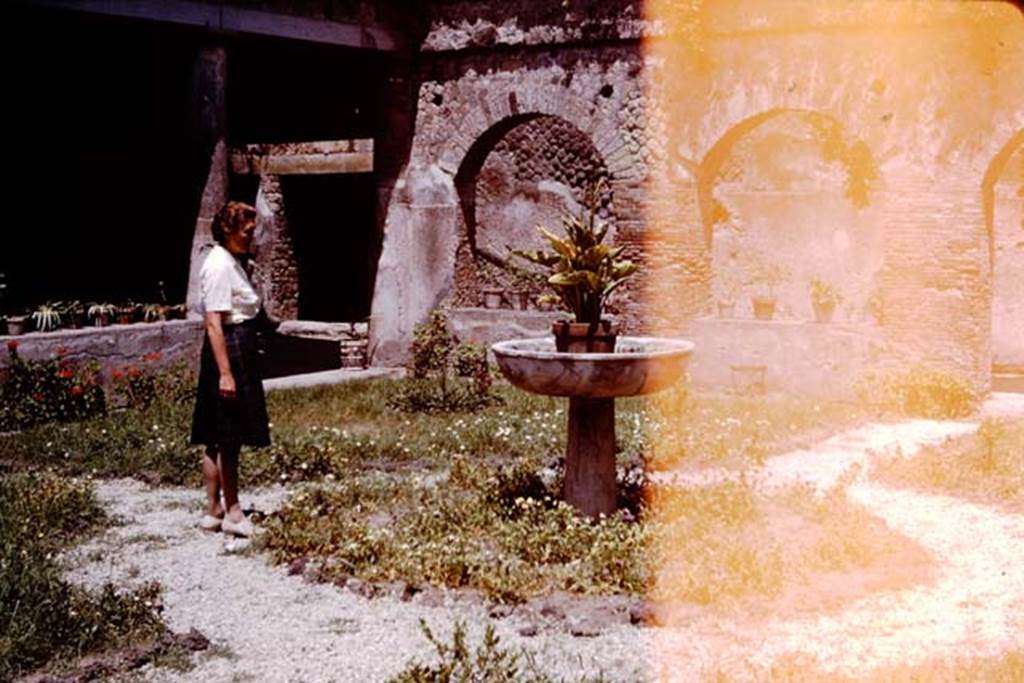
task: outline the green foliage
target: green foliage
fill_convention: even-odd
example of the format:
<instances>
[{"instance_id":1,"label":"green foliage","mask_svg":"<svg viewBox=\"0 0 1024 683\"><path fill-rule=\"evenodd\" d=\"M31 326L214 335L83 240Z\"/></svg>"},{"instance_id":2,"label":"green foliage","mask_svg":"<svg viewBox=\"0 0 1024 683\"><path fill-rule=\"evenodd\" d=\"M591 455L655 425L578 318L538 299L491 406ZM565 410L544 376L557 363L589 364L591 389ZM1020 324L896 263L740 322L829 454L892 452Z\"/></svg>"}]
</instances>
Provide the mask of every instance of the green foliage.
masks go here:
<instances>
[{"instance_id":1,"label":"green foliage","mask_svg":"<svg viewBox=\"0 0 1024 683\"><path fill-rule=\"evenodd\" d=\"M426 637L434 647L440 661L432 665L417 663L412 664L396 676L390 679L389 683L541 683L550 679L520 670L519 663L522 654L499 647L500 640L491 625L487 625L481 643L472 651L467 643L466 630L462 622L456 622L450 643L441 642L431 631L422 618L419 622Z\"/></svg>"},{"instance_id":2,"label":"green foliage","mask_svg":"<svg viewBox=\"0 0 1024 683\"><path fill-rule=\"evenodd\" d=\"M586 593L642 592L646 575L642 527L617 518L592 521L578 516L575 510L555 499L544 485L521 493L536 493L541 498L516 497L516 475L503 479L500 469L456 456L446 480L419 484L354 475L306 487L287 502L277 515L268 519L262 542L280 563L311 556L325 558L327 575L354 575L369 581L405 580L414 585L426 583L475 587L496 601L516 602L554 589ZM513 469L531 467L525 463L515 463Z\"/></svg>"},{"instance_id":3,"label":"green foliage","mask_svg":"<svg viewBox=\"0 0 1024 683\"><path fill-rule=\"evenodd\" d=\"M159 398L163 401L176 404L189 403L195 398L196 384L195 373L182 363L166 368L160 368L156 365L161 359L161 352L151 352L144 355L141 364L134 364L111 371L111 391L112 401L119 406L146 409Z\"/></svg>"},{"instance_id":4,"label":"green foliage","mask_svg":"<svg viewBox=\"0 0 1024 683\"><path fill-rule=\"evenodd\" d=\"M95 591L87 591L63 580L61 568L54 558L62 546L108 522L87 482L62 478L45 471L0 476L0 604L5 606L0 612L0 679L7 680L54 660L72 657L163 633L164 627L158 616L160 587L156 584L149 584L129 593L118 593L110 583Z\"/></svg>"},{"instance_id":5,"label":"green foliage","mask_svg":"<svg viewBox=\"0 0 1024 683\"><path fill-rule=\"evenodd\" d=\"M390 400L390 406L408 412L450 412L472 410L492 403L495 397L490 393L491 377L485 347L470 343L456 344L456 339L448 332L448 322L443 310L434 310L427 321L416 326L407 369L410 379Z\"/></svg>"},{"instance_id":6,"label":"green foliage","mask_svg":"<svg viewBox=\"0 0 1024 683\"><path fill-rule=\"evenodd\" d=\"M906 416L939 419L949 419L969 416L977 407L979 396L967 379L948 372L922 366L916 366L907 372L869 376L858 385L858 395L865 404L881 409L894 411Z\"/></svg>"},{"instance_id":7,"label":"green foliage","mask_svg":"<svg viewBox=\"0 0 1024 683\"><path fill-rule=\"evenodd\" d=\"M513 250L511 254L549 269L551 273L547 280L566 308L574 314L576 321L583 323L594 323L600 321L607 297L638 270L636 264L620 257L625 247L611 247L602 243L610 227L597 217L603 186L599 183L589 189L579 215L565 214L562 220L565 235L562 237L539 225L538 230L554 251L529 251Z\"/></svg>"},{"instance_id":8,"label":"green foliage","mask_svg":"<svg viewBox=\"0 0 1024 683\"><path fill-rule=\"evenodd\" d=\"M834 306L839 304L842 300L842 296L834 285L817 277L813 277L810 282L810 293L813 306Z\"/></svg>"},{"instance_id":9,"label":"green foliage","mask_svg":"<svg viewBox=\"0 0 1024 683\"><path fill-rule=\"evenodd\" d=\"M17 353L18 343L12 339L7 345L10 363L0 380L0 431L19 429L46 422L79 420L106 412L104 392L99 382L98 366L94 361L81 366L61 356L46 360L24 360Z\"/></svg>"},{"instance_id":10,"label":"green foliage","mask_svg":"<svg viewBox=\"0 0 1024 683\"><path fill-rule=\"evenodd\" d=\"M935 490L948 494L976 498L990 504L1004 504L1020 508L1024 497L1024 420L1010 421L986 418L975 433L938 446L927 448L910 460L898 459L881 463L877 471L883 480L900 485L907 485Z\"/></svg>"}]
</instances>

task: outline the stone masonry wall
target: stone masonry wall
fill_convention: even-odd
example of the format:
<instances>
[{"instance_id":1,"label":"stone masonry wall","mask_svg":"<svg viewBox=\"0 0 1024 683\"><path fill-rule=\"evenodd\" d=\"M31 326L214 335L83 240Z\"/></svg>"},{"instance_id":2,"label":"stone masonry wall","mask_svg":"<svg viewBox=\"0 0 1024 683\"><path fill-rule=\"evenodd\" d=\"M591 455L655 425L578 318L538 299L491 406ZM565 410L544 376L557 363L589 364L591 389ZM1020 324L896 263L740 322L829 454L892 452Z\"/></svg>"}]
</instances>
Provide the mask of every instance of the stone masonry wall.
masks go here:
<instances>
[{"instance_id":1,"label":"stone masonry wall","mask_svg":"<svg viewBox=\"0 0 1024 683\"><path fill-rule=\"evenodd\" d=\"M993 272L1003 293L1018 250L1012 227L1022 213L1012 185L1014 143L1024 131L1024 94L1015 75L1024 72L1024 16L1011 2L935 3L925 13L909 2L676 3L650 2L644 17L631 2L609 3L601 14L590 16L537 3L443 3L422 46L424 60L413 147L388 209L371 331L377 364L400 360L413 326L436 305L473 303L455 295L460 238L472 222L507 209L491 191L521 174L515 152L529 150L536 137L510 133L521 124L549 117L587 137L610 178L615 236L646 269L625 295L625 315L635 328L684 335L732 289L740 318L748 319L755 255L784 266L780 321L748 323L770 327L809 319L809 279L825 278L844 294L838 318L871 344L850 368L899 369L921 361L967 375L985 387L993 358L993 330L1020 330L1019 313L1002 293L993 305ZM747 334L715 346L717 358L748 357L750 344L773 335ZM783 339L794 330L828 347L831 337L799 325L776 337ZM496 157L475 170L471 161L482 146ZM468 169L482 174L472 185L459 182ZM730 326L703 325L700 335L716 333Z\"/></svg>"}]
</instances>

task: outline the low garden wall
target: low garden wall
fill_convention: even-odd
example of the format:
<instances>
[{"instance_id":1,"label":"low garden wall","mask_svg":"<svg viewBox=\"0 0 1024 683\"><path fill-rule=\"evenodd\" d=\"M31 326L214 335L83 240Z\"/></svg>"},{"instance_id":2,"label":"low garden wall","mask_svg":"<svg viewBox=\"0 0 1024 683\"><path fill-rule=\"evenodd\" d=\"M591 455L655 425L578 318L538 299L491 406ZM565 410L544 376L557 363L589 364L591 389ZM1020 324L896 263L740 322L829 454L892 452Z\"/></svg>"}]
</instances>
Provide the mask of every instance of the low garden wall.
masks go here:
<instances>
[{"instance_id":1,"label":"low garden wall","mask_svg":"<svg viewBox=\"0 0 1024 683\"><path fill-rule=\"evenodd\" d=\"M853 398L856 383L872 370L877 370L883 359L884 340L881 326L863 323L834 323L822 324L808 321L727 319L708 319L692 320L683 336L696 344L688 369L692 382L697 386L744 389L756 367L763 366L765 390L835 398Z\"/></svg>"},{"instance_id":2,"label":"low garden wall","mask_svg":"<svg viewBox=\"0 0 1024 683\"><path fill-rule=\"evenodd\" d=\"M499 341L520 338L540 337L551 335L551 324L560 319L566 319L565 311L549 311L471 308L454 308L447 311L451 331L460 342L471 342L488 346Z\"/></svg>"},{"instance_id":3,"label":"low garden wall","mask_svg":"<svg viewBox=\"0 0 1024 683\"><path fill-rule=\"evenodd\" d=\"M76 363L84 363L93 360L98 361L103 377L108 379L114 370L122 370L145 363L148 368L163 368L183 363L194 369L198 366L199 354L203 338L203 330L201 321L178 320L172 321L59 330L52 332L37 332L14 336L0 336L0 370L9 364L8 341L17 341L17 353L24 359L40 360L60 356Z\"/></svg>"}]
</instances>

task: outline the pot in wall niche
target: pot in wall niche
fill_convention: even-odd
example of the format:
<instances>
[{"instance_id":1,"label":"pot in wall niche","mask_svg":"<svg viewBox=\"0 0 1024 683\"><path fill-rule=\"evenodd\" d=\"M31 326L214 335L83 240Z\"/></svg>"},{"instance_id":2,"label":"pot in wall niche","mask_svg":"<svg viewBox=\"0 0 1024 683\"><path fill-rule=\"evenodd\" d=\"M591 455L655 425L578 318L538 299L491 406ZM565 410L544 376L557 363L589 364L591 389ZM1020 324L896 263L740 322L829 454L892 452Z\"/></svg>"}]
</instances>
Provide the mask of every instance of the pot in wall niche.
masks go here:
<instances>
[{"instance_id":1,"label":"pot in wall niche","mask_svg":"<svg viewBox=\"0 0 1024 683\"><path fill-rule=\"evenodd\" d=\"M483 308L496 309L501 308L503 296L503 289L495 287L484 287L481 291Z\"/></svg>"},{"instance_id":2,"label":"pot in wall niche","mask_svg":"<svg viewBox=\"0 0 1024 683\"><path fill-rule=\"evenodd\" d=\"M560 352L577 353L614 353L616 340L621 328L620 324L606 319L593 323L584 323L565 321L559 321L552 324L552 331L555 338L556 350Z\"/></svg>"},{"instance_id":3,"label":"pot in wall niche","mask_svg":"<svg viewBox=\"0 0 1024 683\"><path fill-rule=\"evenodd\" d=\"M835 308L835 302L815 302L812 304L814 312L815 321L819 323L830 323L833 319Z\"/></svg>"},{"instance_id":4,"label":"pot in wall niche","mask_svg":"<svg viewBox=\"0 0 1024 683\"><path fill-rule=\"evenodd\" d=\"M756 320L772 320L774 316L776 305L776 301L773 297L765 296L753 296L752 301L753 312Z\"/></svg>"},{"instance_id":5,"label":"pot in wall niche","mask_svg":"<svg viewBox=\"0 0 1024 683\"><path fill-rule=\"evenodd\" d=\"M509 290L507 295L513 309L520 310L526 310L529 308L530 298L530 293L526 290Z\"/></svg>"}]
</instances>

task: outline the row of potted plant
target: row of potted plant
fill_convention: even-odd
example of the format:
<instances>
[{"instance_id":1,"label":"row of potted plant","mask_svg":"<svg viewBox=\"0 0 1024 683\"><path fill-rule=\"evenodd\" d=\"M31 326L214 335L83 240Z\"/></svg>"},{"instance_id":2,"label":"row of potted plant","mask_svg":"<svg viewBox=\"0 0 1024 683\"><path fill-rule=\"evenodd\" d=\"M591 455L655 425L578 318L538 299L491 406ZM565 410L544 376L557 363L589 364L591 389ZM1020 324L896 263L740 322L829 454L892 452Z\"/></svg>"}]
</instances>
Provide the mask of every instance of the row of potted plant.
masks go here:
<instances>
[{"instance_id":1,"label":"row of potted plant","mask_svg":"<svg viewBox=\"0 0 1024 683\"><path fill-rule=\"evenodd\" d=\"M845 300L839 289L832 283L817 277L812 277L809 282L809 295L816 323L828 323L832 321L837 306ZM774 291L770 290L751 296L752 309L756 320L771 320L774 316L776 305ZM736 301L736 292L727 292L718 298L718 311L720 317L732 317L735 311ZM882 322L880 294L876 290L869 299L866 306L868 312L880 325Z\"/></svg>"},{"instance_id":2,"label":"row of potted plant","mask_svg":"<svg viewBox=\"0 0 1024 683\"><path fill-rule=\"evenodd\" d=\"M49 301L38 306L34 311L10 313L0 320L5 323L7 335L20 335L33 330L43 332L52 331L64 328L81 328L89 324L100 327L106 326L115 322L119 324L131 324L137 322L157 322L174 319L183 319L187 313L185 304L170 305L158 303L142 303L128 302L117 304L107 302Z\"/></svg>"}]
</instances>

